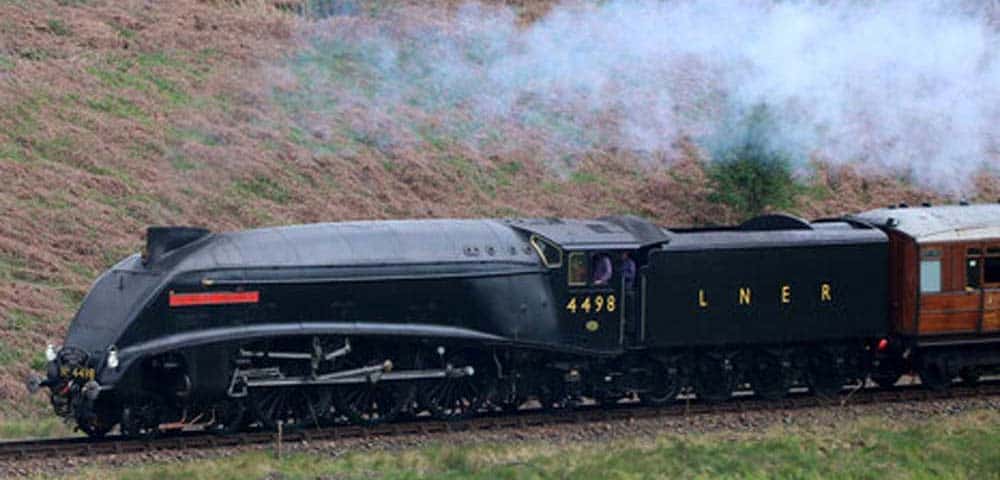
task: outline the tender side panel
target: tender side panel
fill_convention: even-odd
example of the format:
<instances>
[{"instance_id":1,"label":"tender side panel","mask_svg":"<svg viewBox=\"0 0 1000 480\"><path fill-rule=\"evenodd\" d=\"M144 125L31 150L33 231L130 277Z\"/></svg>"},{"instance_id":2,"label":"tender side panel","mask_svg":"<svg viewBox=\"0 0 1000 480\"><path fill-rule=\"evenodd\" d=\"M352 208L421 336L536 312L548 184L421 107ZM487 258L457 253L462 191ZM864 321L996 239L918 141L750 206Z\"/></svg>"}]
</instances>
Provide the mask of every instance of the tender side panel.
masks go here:
<instances>
[{"instance_id":1,"label":"tender side panel","mask_svg":"<svg viewBox=\"0 0 1000 480\"><path fill-rule=\"evenodd\" d=\"M886 244L859 244L855 245L732 249L685 251L656 251L651 254L650 266L645 271L646 292L645 321L646 340L652 346L680 346L788 342L803 342L842 338L870 338L886 334L888 328L886 299L888 289Z\"/></svg>"}]
</instances>

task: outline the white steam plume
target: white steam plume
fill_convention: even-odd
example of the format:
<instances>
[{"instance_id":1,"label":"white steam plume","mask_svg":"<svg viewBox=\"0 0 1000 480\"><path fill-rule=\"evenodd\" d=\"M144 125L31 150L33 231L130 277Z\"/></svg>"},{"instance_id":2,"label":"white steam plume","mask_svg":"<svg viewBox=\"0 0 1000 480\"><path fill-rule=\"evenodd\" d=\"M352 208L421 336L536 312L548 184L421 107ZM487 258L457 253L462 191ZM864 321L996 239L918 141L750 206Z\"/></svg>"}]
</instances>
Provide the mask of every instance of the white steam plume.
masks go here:
<instances>
[{"instance_id":1,"label":"white steam plume","mask_svg":"<svg viewBox=\"0 0 1000 480\"><path fill-rule=\"evenodd\" d=\"M451 17L404 9L380 14L374 19L330 18L308 34L314 43L305 60L344 59L353 67L333 74L298 65L307 94L321 99L331 118L349 109L370 111L372 136L393 135L387 127L395 122L417 132L428 124L486 153L511 147L510 132L521 129L543 137L553 158L585 148L623 148L650 151L669 150L682 135L707 143L728 136L734 121L764 103L777 121L768 141L801 160L813 156L906 172L922 183L954 191L962 190L973 171L1000 166L1000 35L992 20L997 9L990 3L898 0L882 1L637 1L561 5L530 25L519 25L512 11L470 2Z\"/></svg>"}]
</instances>

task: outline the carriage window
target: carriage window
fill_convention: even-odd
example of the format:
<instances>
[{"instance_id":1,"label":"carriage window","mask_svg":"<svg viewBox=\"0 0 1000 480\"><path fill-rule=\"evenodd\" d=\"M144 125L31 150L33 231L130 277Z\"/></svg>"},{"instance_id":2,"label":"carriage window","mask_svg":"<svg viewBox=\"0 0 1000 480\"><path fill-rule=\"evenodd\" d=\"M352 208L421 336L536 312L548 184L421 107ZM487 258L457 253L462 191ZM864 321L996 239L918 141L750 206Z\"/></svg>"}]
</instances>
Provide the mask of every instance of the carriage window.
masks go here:
<instances>
[{"instance_id":1,"label":"carriage window","mask_svg":"<svg viewBox=\"0 0 1000 480\"><path fill-rule=\"evenodd\" d=\"M1000 284L1000 248L991 248L987 250L987 254L984 260L984 266L983 279L985 284Z\"/></svg>"},{"instance_id":2,"label":"carriage window","mask_svg":"<svg viewBox=\"0 0 1000 480\"><path fill-rule=\"evenodd\" d=\"M925 249L921 251L920 274L920 291L923 293L935 293L941 291L941 250L937 249Z\"/></svg>"},{"instance_id":3,"label":"carriage window","mask_svg":"<svg viewBox=\"0 0 1000 480\"><path fill-rule=\"evenodd\" d=\"M981 278L982 266L981 251L978 249L968 249L966 259L966 271L967 275L966 290L976 290L981 288Z\"/></svg>"},{"instance_id":4,"label":"carriage window","mask_svg":"<svg viewBox=\"0 0 1000 480\"><path fill-rule=\"evenodd\" d=\"M941 264L940 260L923 260L921 263L920 280L921 278L920 291L923 293L935 293L941 291Z\"/></svg>"},{"instance_id":5,"label":"carriage window","mask_svg":"<svg viewBox=\"0 0 1000 480\"><path fill-rule=\"evenodd\" d=\"M530 242L532 246L537 252L545 265L550 268L557 268L562 266L562 251L556 246L550 242L536 235L531 235Z\"/></svg>"},{"instance_id":6,"label":"carriage window","mask_svg":"<svg viewBox=\"0 0 1000 480\"><path fill-rule=\"evenodd\" d=\"M586 255L582 252L573 252L569 254L568 275L568 284L571 286L575 286L586 285L588 277L588 267Z\"/></svg>"}]
</instances>

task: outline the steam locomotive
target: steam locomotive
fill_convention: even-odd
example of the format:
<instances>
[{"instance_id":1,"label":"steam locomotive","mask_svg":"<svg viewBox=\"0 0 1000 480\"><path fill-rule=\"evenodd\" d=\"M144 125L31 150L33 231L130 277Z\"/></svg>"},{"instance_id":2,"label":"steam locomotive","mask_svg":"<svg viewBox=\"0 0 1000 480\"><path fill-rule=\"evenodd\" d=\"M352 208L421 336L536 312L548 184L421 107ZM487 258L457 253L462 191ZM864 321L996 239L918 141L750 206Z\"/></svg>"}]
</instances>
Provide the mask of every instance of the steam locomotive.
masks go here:
<instances>
[{"instance_id":1,"label":"steam locomotive","mask_svg":"<svg viewBox=\"0 0 1000 480\"><path fill-rule=\"evenodd\" d=\"M633 216L619 216L590 220L546 219L373 221L304 225L225 233L185 227L150 227L144 252L127 257L98 278L72 322L62 347L47 347L47 376L29 379L29 390L47 387L55 413L73 421L87 434L99 438L117 425L125 436L144 436L197 425L220 431L344 422L371 424L426 413L442 419L462 418L485 409L515 409L532 400L547 408L571 407L585 397L609 404L630 396L651 404L668 403L685 391L707 401L721 401L747 386L764 398L779 398L798 385L821 395L836 395L845 386L870 379L887 386L914 369L933 388L945 388L956 376L970 382L1000 364L1000 205L881 209L847 217L809 222L788 215L766 215L729 228L665 229Z\"/></svg>"}]
</instances>

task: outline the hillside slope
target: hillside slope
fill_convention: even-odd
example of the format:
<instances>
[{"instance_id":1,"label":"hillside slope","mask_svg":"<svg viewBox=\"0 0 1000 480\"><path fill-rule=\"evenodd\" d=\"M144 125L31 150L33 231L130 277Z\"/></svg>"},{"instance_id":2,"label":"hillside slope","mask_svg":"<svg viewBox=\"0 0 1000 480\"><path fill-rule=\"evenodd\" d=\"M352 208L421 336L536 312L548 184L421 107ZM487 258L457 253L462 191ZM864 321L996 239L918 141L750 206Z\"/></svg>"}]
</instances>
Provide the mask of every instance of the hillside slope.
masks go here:
<instances>
[{"instance_id":1,"label":"hillside slope","mask_svg":"<svg viewBox=\"0 0 1000 480\"><path fill-rule=\"evenodd\" d=\"M364 88L372 74L365 56L347 51L330 56L330 41L316 40L316 28L349 21L358 27L385 25L385 12L366 2L346 13L348 19L310 19L280 8L296 2L179 0L172 2L81 0L0 0L0 219L0 404L14 406L7 417L40 409L41 398L25 404L21 380L28 370L42 366L44 344L57 342L91 281L117 259L140 248L146 225L183 224L226 230L278 224L369 218L497 216L590 216L629 212L668 224L697 224L738 220L732 211L709 201L712 191L704 169L705 154L694 143L683 139L663 151L633 151L607 145L558 151L534 125L503 125L492 149L469 145L462 131L441 124L439 106L415 104L393 111L366 108ZM916 202L940 197L893 177L864 175L849 167L813 162L807 167L795 212L805 216L831 215L899 201ZM429 8L418 21L445 24L461 2L411 2L399 9ZM545 5L514 3L526 23L544 14ZM983 199L999 194L996 179L984 175L977 190ZM452 108L444 119L471 113Z\"/></svg>"}]
</instances>

